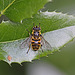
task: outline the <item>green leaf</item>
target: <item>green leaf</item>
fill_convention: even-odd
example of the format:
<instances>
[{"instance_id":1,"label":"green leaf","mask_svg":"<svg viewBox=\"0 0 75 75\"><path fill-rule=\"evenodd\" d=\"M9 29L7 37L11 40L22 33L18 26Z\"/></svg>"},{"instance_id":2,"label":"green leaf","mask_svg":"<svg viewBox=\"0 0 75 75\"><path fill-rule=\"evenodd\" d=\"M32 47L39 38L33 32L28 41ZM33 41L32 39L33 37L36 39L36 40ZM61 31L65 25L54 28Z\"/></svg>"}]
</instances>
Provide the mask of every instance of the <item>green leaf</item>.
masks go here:
<instances>
[{"instance_id":1,"label":"green leaf","mask_svg":"<svg viewBox=\"0 0 75 75\"><path fill-rule=\"evenodd\" d=\"M4 42L9 41L16 40L24 38L29 37L29 35L27 31L25 30L27 29L31 32L32 31L33 23L35 23L35 25L39 25L40 22L41 24L42 33L46 32L45 31L49 32L47 31L51 31L62 28L75 25L75 18L73 16L69 16L65 14L53 12L41 12L41 13L34 15L33 18L30 18L23 20L22 24L10 22L10 21L5 22L3 21L0 25L0 42Z\"/></svg>"},{"instance_id":2,"label":"green leaf","mask_svg":"<svg viewBox=\"0 0 75 75\"><path fill-rule=\"evenodd\" d=\"M46 7L41 10L43 11L47 11L48 10L50 12L54 11L58 12L67 13L69 15L74 15L75 17L75 7L74 9L75 5L75 0L52 0L52 1L47 3L45 6Z\"/></svg>"},{"instance_id":3,"label":"green leaf","mask_svg":"<svg viewBox=\"0 0 75 75\"><path fill-rule=\"evenodd\" d=\"M40 57L45 56L54 52L55 51L59 50L62 47L67 43L72 40L75 36L75 17L60 13L52 12L40 12L40 13L33 16L33 18L30 18L23 20L22 24L10 22L10 21L5 22L3 21L0 25L0 47L2 51L6 52L6 55L5 56L3 55L5 57L5 61L9 63L16 62L20 63L26 61L32 61L34 59L38 59ZM29 53L28 54L26 53L28 49L28 47L23 48L23 49L20 47L22 43L28 36L29 38L28 32L25 30L27 29L31 32L33 25L34 22L36 26L37 25L40 23L41 23L42 34L43 33L45 32L43 31L47 31L44 35L43 37L48 41L52 48L51 50L44 50L44 52L42 52L41 50L35 51L37 52L33 51L30 47ZM10 56L11 58L10 62L9 59L6 57Z\"/></svg>"},{"instance_id":4,"label":"green leaf","mask_svg":"<svg viewBox=\"0 0 75 75\"><path fill-rule=\"evenodd\" d=\"M1 14L2 14L6 15L9 19L15 22L21 22L23 19L32 17L33 14L36 14L39 9L43 8L44 4L45 4L50 0L7 0L9 1L5 0L1 0L0 3L0 8Z\"/></svg>"},{"instance_id":5,"label":"green leaf","mask_svg":"<svg viewBox=\"0 0 75 75\"><path fill-rule=\"evenodd\" d=\"M47 51L49 50L44 50L44 52L43 52L40 50L36 51L36 52L31 49L29 50L28 55L26 52L28 51L28 47L26 48L21 49L21 47L20 49L21 43L25 40L18 40L10 42L2 43L0 45L5 52L7 53L6 58L6 60L5 61L9 63L15 62L22 63L20 62L30 61L34 59L38 59L40 57L45 56L52 53L53 52L58 50L67 43L75 37L75 26L70 26L72 27L68 27L61 29L60 29L53 31L45 33L44 38L48 41L52 48L52 50ZM10 62L7 58L7 56L9 56L10 55L12 58Z\"/></svg>"},{"instance_id":6,"label":"green leaf","mask_svg":"<svg viewBox=\"0 0 75 75\"><path fill-rule=\"evenodd\" d=\"M6 55L7 53L0 48L0 60L5 60Z\"/></svg>"},{"instance_id":7,"label":"green leaf","mask_svg":"<svg viewBox=\"0 0 75 75\"><path fill-rule=\"evenodd\" d=\"M9 1L5 0L0 0L0 13L1 11L0 16L3 15L6 10L13 4L15 0L7 0Z\"/></svg>"}]
</instances>

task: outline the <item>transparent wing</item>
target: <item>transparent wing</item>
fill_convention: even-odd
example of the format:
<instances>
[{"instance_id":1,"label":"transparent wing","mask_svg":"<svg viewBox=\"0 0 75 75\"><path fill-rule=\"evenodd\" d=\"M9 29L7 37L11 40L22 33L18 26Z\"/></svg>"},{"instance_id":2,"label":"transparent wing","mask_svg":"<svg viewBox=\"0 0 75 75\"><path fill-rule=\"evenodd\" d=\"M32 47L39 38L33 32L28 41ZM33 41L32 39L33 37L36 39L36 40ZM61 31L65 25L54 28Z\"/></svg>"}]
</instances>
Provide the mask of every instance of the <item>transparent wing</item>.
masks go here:
<instances>
[{"instance_id":1,"label":"transparent wing","mask_svg":"<svg viewBox=\"0 0 75 75\"><path fill-rule=\"evenodd\" d=\"M44 39L44 38L43 36L41 41L42 47L41 46L42 50L51 50L52 48L50 44Z\"/></svg>"},{"instance_id":2,"label":"transparent wing","mask_svg":"<svg viewBox=\"0 0 75 75\"><path fill-rule=\"evenodd\" d=\"M20 45L20 49L21 48L29 47L30 39L31 41L31 36L27 38L23 41L25 42L21 42L23 43Z\"/></svg>"}]
</instances>

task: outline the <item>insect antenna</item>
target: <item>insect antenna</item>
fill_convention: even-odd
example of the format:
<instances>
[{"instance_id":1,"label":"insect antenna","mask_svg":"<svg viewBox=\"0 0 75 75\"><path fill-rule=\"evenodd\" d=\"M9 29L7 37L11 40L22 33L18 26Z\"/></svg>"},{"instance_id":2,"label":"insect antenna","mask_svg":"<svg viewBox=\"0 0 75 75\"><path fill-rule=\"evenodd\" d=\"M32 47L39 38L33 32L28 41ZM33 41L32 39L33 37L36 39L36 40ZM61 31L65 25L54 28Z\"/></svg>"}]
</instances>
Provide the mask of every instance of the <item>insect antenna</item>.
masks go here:
<instances>
[{"instance_id":1,"label":"insect antenna","mask_svg":"<svg viewBox=\"0 0 75 75\"><path fill-rule=\"evenodd\" d=\"M39 26L40 28L40 24L39 22Z\"/></svg>"},{"instance_id":2,"label":"insect antenna","mask_svg":"<svg viewBox=\"0 0 75 75\"><path fill-rule=\"evenodd\" d=\"M33 25L34 26L35 26L34 22Z\"/></svg>"}]
</instances>

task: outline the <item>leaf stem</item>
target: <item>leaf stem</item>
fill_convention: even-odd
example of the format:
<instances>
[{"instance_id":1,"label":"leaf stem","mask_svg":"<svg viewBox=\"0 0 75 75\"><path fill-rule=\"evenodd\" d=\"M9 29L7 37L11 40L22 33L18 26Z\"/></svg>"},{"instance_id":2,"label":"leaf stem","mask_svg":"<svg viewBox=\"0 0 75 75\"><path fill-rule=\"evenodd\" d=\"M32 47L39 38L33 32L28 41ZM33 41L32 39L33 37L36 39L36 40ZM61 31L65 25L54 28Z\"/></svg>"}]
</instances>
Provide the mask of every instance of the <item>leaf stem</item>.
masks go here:
<instances>
[{"instance_id":1,"label":"leaf stem","mask_svg":"<svg viewBox=\"0 0 75 75\"><path fill-rule=\"evenodd\" d=\"M14 0L13 0L2 12L1 10L1 14L0 17L12 4L16 1Z\"/></svg>"}]
</instances>

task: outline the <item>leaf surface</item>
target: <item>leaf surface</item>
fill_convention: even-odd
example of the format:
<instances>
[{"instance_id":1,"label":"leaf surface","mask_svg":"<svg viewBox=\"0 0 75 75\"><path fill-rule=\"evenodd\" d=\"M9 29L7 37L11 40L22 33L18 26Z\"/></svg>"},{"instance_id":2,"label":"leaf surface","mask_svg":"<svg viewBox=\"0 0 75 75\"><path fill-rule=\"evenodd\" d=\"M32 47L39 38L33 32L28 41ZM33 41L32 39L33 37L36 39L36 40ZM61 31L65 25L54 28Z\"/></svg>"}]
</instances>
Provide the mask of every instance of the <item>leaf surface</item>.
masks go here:
<instances>
[{"instance_id":1,"label":"leaf surface","mask_svg":"<svg viewBox=\"0 0 75 75\"><path fill-rule=\"evenodd\" d=\"M54 52L55 51L59 50L62 47L67 43L72 40L75 36L75 17L68 15L60 13L52 12L40 12L40 13L33 16L33 18L24 19L22 23L23 24L18 23L14 23L9 21L5 22L3 21L0 25L0 35L1 33L0 38L1 38L0 41L0 51L6 52L5 54L1 54L3 55L5 59L1 59L9 63L16 62L20 63L26 61L32 61L34 59L38 59L40 57L45 56ZM47 40L51 46L53 48L50 50L44 50L44 52L42 52L41 50L35 51L37 52L33 51L30 47L29 53L28 54L26 53L28 49L28 47L26 47L22 49L20 47L22 43L28 36L29 38L28 32L25 30L27 29L31 32L33 25L34 22L36 26L37 25L40 23L41 23L41 29L43 30L41 30L44 35L45 40ZM11 58L11 59L9 62L8 56L12 57Z\"/></svg>"},{"instance_id":2,"label":"leaf surface","mask_svg":"<svg viewBox=\"0 0 75 75\"><path fill-rule=\"evenodd\" d=\"M24 19L27 18L31 18L33 14L36 14L39 10L39 9L43 8L46 3L50 1L48 0L1 0L0 3L0 7L1 15L3 15L3 14L9 18L9 20L16 22L20 22Z\"/></svg>"}]
</instances>

